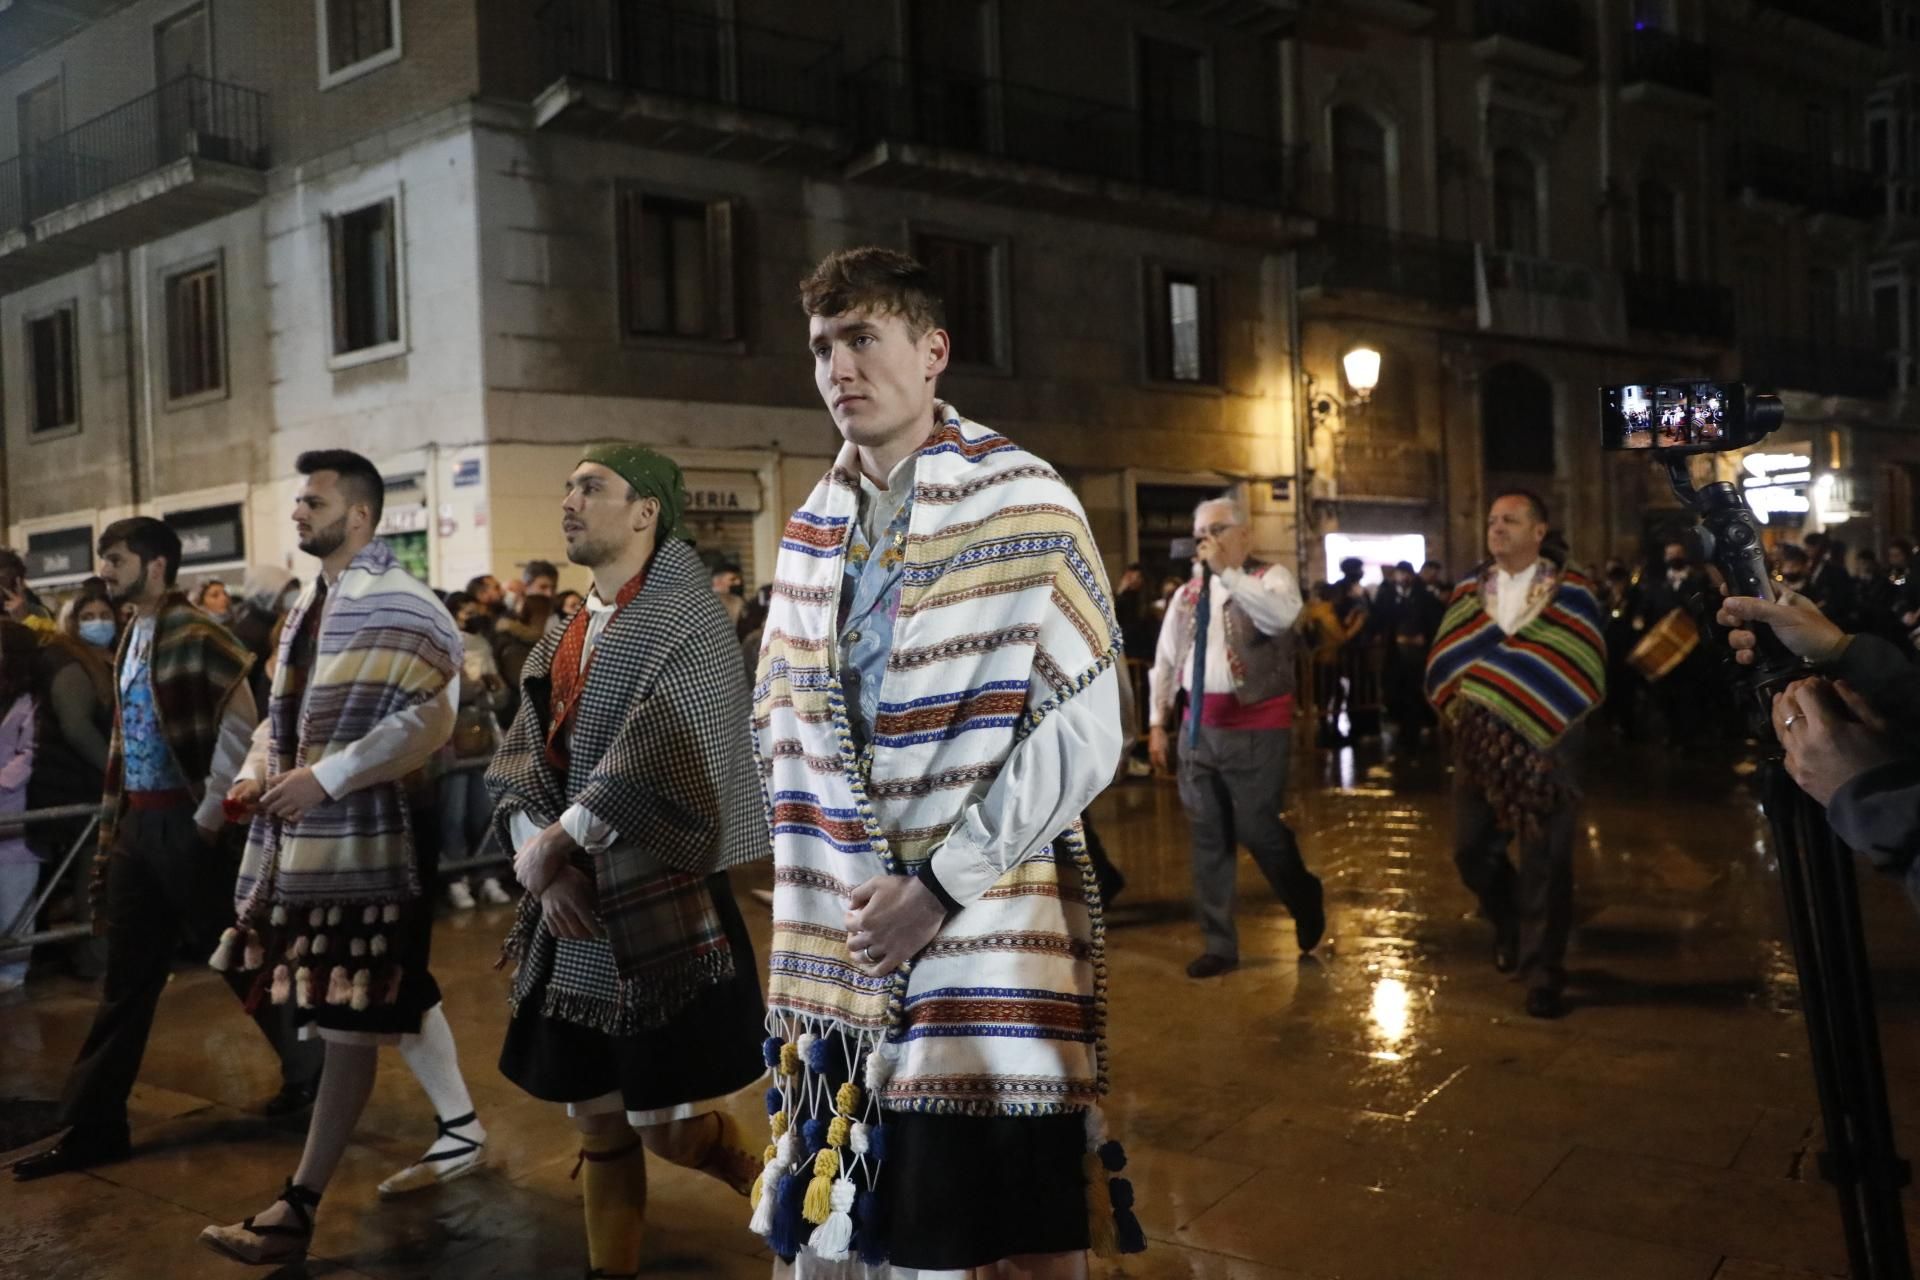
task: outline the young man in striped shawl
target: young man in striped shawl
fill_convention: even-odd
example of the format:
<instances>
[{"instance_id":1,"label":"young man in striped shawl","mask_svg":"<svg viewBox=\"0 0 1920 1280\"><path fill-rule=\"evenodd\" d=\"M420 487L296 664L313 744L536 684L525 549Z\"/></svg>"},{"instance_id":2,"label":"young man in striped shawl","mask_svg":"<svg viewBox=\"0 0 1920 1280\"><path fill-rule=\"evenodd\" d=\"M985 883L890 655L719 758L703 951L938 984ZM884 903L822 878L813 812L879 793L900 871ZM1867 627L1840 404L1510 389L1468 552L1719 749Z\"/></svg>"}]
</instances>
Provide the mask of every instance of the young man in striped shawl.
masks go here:
<instances>
[{"instance_id":1,"label":"young man in striped shawl","mask_svg":"<svg viewBox=\"0 0 1920 1280\"><path fill-rule=\"evenodd\" d=\"M721 1100L764 1074L759 1044L764 1013L750 940L724 870L767 854L766 812L753 761L746 680L733 630L680 518L687 499L678 465L644 447L611 443L587 449L566 484L561 524L570 560L593 571L594 593L564 631L541 641L523 667L521 707L487 774L497 822L527 893L505 951L518 960L501 1072L538 1099L565 1104L579 1131L590 1277L636 1276L647 1192L645 1151L718 1178L745 1195L760 1168Z\"/></svg>"},{"instance_id":2,"label":"young man in striped shawl","mask_svg":"<svg viewBox=\"0 0 1920 1280\"><path fill-rule=\"evenodd\" d=\"M845 443L833 467L789 522L781 546L755 691L754 733L773 813L776 876L767 1058L779 1086L768 1094L775 1142L754 1197L753 1225L803 1276L844 1260L942 1272L1011 1262L1032 1276L1084 1276L1089 1245L1141 1244L1119 1168L1125 1156L1100 1134L1098 1104L1104 1089L1104 949L1099 893L1078 831L1080 810L1111 780L1121 749L1117 631L1098 554L1075 496L1050 466L936 398L950 348L935 287L923 266L896 251L867 248L832 254L801 286L817 387Z\"/></svg>"},{"instance_id":3,"label":"young man in striped shawl","mask_svg":"<svg viewBox=\"0 0 1920 1280\"><path fill-rule=\"evenodd\" d=\"M229 796L256 810L235 894L237 921L213 959L215 967L254 973L254 999L293 1005L303 1033L326 1042L326 1060L300 1165L275 1204L238 1225L205 1228L202 1241L225 1257L256 1264L298 1262L311 1244L315 1210L371 1094L379 1047L412 1036L453 1047L429 964L434 850L416 847L405 784L450 737L456 718L462 646L446 608L374 537L384 503L384 482L370 460L344 449L303 453L295 464L305 479L292 515L301 550L321 560L315 582L294 606L282 631L265 735ZM408 1054L442 1121L442 1149L465 1153L482 1140L456 1060L437 1075L424 1074Z\"/></svg>"},{"instance_id":4,"label":"young man in striped shawl","mask_svg":"<svg viewBox=\"0 0 1920 1280\"><path fill-rule=\"evenodd\" d=\"M1495 930L1494 964L1527 983L1526 1011L1537 1018L1563 1013L1564 960L1572 919L1572 855L1580 793L1576 777L1585 717L1604 699L1606 666L1602 610L1586 578L1541 554L1549 528L1545 504L1529 491L1509 491L1495 497L1488 516L1487 546L1492 559L1455 589L1428 660L1427 694L1451 731L1455 763L1453 793L1456 864ZM1507 846L1519 840L1519 872L1508 859Z\"/></svg>"}]
</instances>

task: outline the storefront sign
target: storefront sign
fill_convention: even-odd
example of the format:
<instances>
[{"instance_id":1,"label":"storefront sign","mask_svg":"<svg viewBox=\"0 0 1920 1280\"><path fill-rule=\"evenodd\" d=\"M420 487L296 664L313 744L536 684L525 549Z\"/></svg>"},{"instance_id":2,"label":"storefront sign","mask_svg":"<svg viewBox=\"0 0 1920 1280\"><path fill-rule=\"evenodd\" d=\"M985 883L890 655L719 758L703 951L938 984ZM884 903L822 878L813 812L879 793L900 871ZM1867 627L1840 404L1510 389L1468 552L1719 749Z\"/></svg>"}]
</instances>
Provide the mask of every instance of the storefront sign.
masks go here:
<instances>
[{"instance_id":1,"label":"storefront sign","mask_svg":"<svg viewBox=\"0 0 1920 1280\"><path fill-rule=\"evenodd\" d=\"M245 558L244 511L240 503L165 514L163 521L179 535L182 545L181 569L186 569L241 561Z\"/></svg>"},{"instance_id":2,"label":"storefront sign","mask_svg":"<svg viewBox=\"0 0 1920 1280\"><path fill-rule=\"evenodd\" d=\"M1764 524L1771 523L1775 516L1792 517L1784 523L1798 523L1810 509L1809 486L1812 480L1810 452L1751 452L1740 459L1747 476L1742 486L1744 494L1757 520Z\"/></svg>"},{"instance_id":3,"label":"storefront sign","mask_svg":"<svg viewBox=\"0 0 1920 1280\"><path fill-rule=\"evenodd\" d=\"M94 534L90 525L28 535L24 558L29 581L83 577L94 572Z\"/></svg>"},{"instance_id":4,"label":"storefront sign","mask_svg":"<svg viewBox=\"0 0 1920 1280\"><path fill-rule=\"evenodd\" d=\"M684 475L689 511L712 513L755 513L763 507L759 479L752 472L687 471Z\"/></svg>"},{"instance_id":5,"label":"storefront sign","mask_svg":"<svg viewBox=\"0 0 1920 1280\"><path fill-rule=\"evenodd\" d=\"M388 538L402 534L424 532L429 526L429 510L423 502L395 507L386 507L376 531L377 537Z\"/></svg>"}]
</instances>

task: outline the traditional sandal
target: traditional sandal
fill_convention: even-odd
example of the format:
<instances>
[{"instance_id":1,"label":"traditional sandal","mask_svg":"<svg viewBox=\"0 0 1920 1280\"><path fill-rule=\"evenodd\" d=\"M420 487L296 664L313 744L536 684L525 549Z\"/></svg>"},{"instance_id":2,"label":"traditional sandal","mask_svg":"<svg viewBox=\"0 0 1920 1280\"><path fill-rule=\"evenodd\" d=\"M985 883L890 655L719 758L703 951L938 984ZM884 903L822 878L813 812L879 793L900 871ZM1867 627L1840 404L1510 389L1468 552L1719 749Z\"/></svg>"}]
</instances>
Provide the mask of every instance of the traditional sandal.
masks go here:
<instances>
[{"instance_id":1,"label":"traditional sandal","mask_svg":"<svg viewBox=\"0 0 1920 1280\"><path fill-rule=\"evenodd\" d=\"M749 1195L754 1182L763 1172L764 1164L760 1155L745 1149L739 1141L739 1126L723 1110L709 1113L715 1117L719 1126L707 1158L700 1167L700 1171L722 1182L744 1197Z\"/></svg>"},{"instance_id":2,"label":"traditional sandal","mask_svg":"<svg viewBox=\"0 0 1920 1280\"><path fill-rule=\"evenodd\" d=\"M588 1162L599 1163L606 1163L624 1158L644 1145L637 1136L633 1141L612 1151L602 1152L590 1152L583 1147L578 1151L576 1163L569 1176L569 1180L577 1180L584 1164ZM604 1273L610 1278L622 1273Z\"/></svg>"},{"instance_id":3,"label":"traditional sandal","mask_svg":"<svg viewBox=\"0 0 1920 1280\"><path fill-rule=\"evenodd\" d=\"M390 1198L452 1181L475 1171L483 1166L484 1137L478 1142L453 1131L477 1122L477 1112L471 1112L450 1121L435 1117L438 1132L433 1146L437 1147L441 1140L448 1139L461 1145L440 1151L429 1148L429 1152L418 1161L380 1183L377 1192L384 1198ZM447 1162L462 1162L442 1167Z\"/></svg>"},{"instance_id":4,"label":"traditional sandal","mask_svg":"<svg viewBox=\"0 0 1920 1280\"><path fill-rule=\"evenodd\" d=\"M208 1226L201 1232L200 1241L216 1252L233 1260L252 1265L283 1265L304 1260L310 1248L314 1229L313 1213L321 1202L321 1195L288 1180L277 1200L288 1204L299 1222L299 1226L256 1224L252 1215L236 1226Z\"/></svg>"}]
</instances>

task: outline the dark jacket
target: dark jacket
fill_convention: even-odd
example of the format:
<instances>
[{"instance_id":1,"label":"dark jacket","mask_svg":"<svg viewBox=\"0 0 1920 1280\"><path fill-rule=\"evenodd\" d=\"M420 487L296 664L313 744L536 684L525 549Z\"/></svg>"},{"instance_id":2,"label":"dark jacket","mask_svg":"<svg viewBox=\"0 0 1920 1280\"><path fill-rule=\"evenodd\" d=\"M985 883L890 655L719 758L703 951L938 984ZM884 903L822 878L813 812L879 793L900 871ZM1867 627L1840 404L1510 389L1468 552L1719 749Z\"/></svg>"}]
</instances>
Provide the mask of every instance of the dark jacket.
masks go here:
<instances>
[{"instance_id":1,"label":"dark jacket","mask_svg":"<svg viewBox=\"0 0 1920 1280\"><path fill-rule=\"evenodd\" d=\"M1839 661L1825 673L1848 682L1889 723L1914 755L1871 769L1847 782L1831 797L1827 812L1833 834L1883 872L1901 876L1916 907L1920 905L1920 777L1920 670L1901 649L1875 635L1856 635Z\"/></svg>"}]
</instances>

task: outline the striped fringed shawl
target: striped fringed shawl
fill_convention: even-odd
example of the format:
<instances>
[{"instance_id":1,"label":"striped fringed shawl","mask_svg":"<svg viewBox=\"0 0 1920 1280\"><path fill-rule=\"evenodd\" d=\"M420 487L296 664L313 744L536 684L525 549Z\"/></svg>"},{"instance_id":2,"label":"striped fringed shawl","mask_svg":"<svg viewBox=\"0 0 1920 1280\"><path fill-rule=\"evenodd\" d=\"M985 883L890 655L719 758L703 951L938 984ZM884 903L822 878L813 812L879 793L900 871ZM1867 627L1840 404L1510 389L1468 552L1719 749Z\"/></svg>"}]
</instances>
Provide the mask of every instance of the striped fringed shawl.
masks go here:
<instances>
[{"instance_id":1,"label":"striped fringed shawl","mask_svg":"<svg viewBox=\"0 0 1920 1280\"><path fill-rule=\"evenodd\" d=\"M1542 561L1541 600L1515 634L1502 632L1485 604L1490 585L1483 575L1468 579L1455 589L1427 663L1427 693L1434 706L1447 716L1468 705L1480 706L1501 719L1539 750L1548 749L1599 704L1605 693L1605 653L1602 612L1588 579L1573 570L1562 570Z\"/></svg>"},{"instance_id":2,"label":"striped fringed shawl","mask_svg":"<svg viewBox=\"0 0 1920 1280\"><path fill-rule=\"evenodd\" d=\"M290 653L316 595L311 585L291 612L284 626L269 709L271 774L312 765L359 740L382 719L435 698L460 669L464 648L449 614L432 592L403 569L384 542L374 541L343 571L322 621L304 687ZM242 925L259 925L268 908L341 908L349 915L413 901L421 894L402 782L387 782L340 797L302 813L296 823L284 823L262 812L255 817L236 889L236 906Z\"/></svg>"},{"instance_id":3,"label":"striped fringed shawl","mask_svg":"<svg viewBox=\"0 0 1920 1280\"><path fill-rule=\"evenodd\" d=\"M928 858L969 803L984 795L1016 746L1049 714L1114 663L1120 650L1102 569L1077 500L1049 465L942 404L939 424L918 457L902 597L873 741L866 759L856 759L833 650L848 534L857 514L857 455L849 445L784 531L755 690L755 737L771 807L776 878L769 1002L775 1037L791 1044L837 1030L862 1054L884 1043L867 1073L867 1103L902 1109L994 1115L1054 1113L1091 1107L1103 1090L1104 958L1099 914L1077 828L1035 853L949 922L909 970L878 980L855 968L846 949L844 916L852 889L876 874L909 872Z\"/></svg>"}]
</instances>

